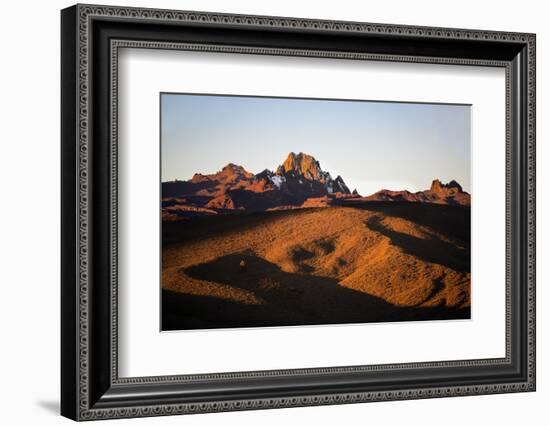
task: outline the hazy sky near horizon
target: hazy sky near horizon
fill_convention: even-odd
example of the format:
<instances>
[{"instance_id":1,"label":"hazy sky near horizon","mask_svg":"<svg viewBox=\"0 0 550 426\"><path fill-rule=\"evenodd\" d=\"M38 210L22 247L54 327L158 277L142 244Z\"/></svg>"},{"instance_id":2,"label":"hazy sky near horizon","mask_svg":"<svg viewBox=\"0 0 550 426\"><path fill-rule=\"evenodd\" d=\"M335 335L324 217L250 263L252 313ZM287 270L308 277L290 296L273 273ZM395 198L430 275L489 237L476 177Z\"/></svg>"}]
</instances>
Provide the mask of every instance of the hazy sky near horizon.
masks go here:
<instances>
[{"instance_id":1,"label":"hazy sky near horizon","mask_svg":"<svg viewBox=\"0 0 550 426\"><path fill-rule=\"evenodd\" d=\"M235 163L254 173L267 169L274 170L282 163L290 152L303 152L314 156L320 163L322 169L331 173L333 178L340 174L350 189L357 189L361 195L369 195L381 189L420 191L429 188L433 179L439 179L445 183L453 179L460 183L466 191L471 192L471 120L470 105L459 105L327 100L176 94L162 93L161 98L161 167L162 181L190 179L194 173L210 174L220 170L228 163Z\"/></svg>"}]
</instances>

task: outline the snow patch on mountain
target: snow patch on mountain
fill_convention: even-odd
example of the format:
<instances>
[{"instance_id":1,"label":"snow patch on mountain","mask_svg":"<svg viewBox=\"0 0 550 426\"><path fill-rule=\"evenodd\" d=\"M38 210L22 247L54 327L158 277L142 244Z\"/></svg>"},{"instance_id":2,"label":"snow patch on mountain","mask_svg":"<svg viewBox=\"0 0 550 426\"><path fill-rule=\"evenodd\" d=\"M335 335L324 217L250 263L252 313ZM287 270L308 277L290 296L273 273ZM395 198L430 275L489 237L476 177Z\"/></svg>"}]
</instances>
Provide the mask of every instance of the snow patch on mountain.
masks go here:
<instances>
[{"instance_id":1,"label":"snow patch on mountain","mask_svg":"<svg viewBox=\"0 0 550 426\"><path fill-rule=\"evenodd\" d=\"M286 182L286 178L284 176L276 175L274 175L269 177L271 181L275 186L276 188L280 190L283 183Z\"/></svg>"}]
</instances>

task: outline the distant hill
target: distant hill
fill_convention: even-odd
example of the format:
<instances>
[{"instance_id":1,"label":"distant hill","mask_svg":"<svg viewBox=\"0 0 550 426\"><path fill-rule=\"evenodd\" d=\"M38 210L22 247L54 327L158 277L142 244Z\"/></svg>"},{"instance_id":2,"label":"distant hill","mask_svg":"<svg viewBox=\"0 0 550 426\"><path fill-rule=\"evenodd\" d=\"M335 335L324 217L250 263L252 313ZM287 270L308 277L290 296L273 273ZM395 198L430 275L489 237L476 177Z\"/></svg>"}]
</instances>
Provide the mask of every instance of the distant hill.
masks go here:
<instances>
[{"instance_id":1,"label":"distant hill","mask_svg":"<svg viewBox=\"0 0 550 426\"><path fill-rule=\"evenodd\" d=\"M366 201L400 201L417 202L441 204L458 205L470 205L470 194L464 191L459 183L453 180L445 185L436 179L432 183L430 189L413 193L406 190L394 191L383 189L367 197L362 197L361 200Z\"/></svg>"}]
</instances>

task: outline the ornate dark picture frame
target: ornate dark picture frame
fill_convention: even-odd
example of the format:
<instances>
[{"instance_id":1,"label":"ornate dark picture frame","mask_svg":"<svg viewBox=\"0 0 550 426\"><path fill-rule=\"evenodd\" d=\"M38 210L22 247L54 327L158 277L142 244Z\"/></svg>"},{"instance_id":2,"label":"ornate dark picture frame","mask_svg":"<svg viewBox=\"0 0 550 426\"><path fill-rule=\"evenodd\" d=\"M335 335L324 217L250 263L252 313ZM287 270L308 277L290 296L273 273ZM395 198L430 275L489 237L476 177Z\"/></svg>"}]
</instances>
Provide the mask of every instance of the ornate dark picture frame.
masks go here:
<instances>
[{"instance_id":1,"label":"ornate dark picture frame","mask_svg":"<svg viewBox=\"0 0 550 426\"><path fill-rule=\"evenodd\" d=\"M75 420L84 420L392 400L528 391L535 391L535 35L531 34L253 16L83 5L76 5L61 11L62 87L62 281L61 414ZM372 60L503 67L506 71L506 150L506 289L506 354L504 358L421 363L354 366L329 366L325 368L172 376L123 378L118 377L117 328L117 51L122 47L173 49Z\"/></svg>"}]
</instances>

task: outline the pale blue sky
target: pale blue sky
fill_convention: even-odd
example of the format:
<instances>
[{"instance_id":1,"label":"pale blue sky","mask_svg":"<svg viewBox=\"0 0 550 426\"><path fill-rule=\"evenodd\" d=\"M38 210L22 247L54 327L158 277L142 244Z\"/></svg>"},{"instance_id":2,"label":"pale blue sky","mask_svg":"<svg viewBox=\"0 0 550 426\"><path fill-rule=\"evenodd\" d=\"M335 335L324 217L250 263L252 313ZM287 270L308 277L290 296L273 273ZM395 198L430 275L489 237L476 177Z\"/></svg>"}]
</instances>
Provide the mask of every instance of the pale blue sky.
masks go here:
<instances>
[{"instance_id":1,"label":"pale blue sky","mask_svg":"<svg viewBox=\"0 0 550 426\"><path fill-rule=\"evenodd\" d=\"M303 152L314 156L320 163L322 168L334 177L340 174L350 189L357 188L360 194L368 195L381 189L420 191L429 188L432 180L437 178L444 182L455 179L470 193L470 105L458 105L298 99L176 94L161 94L162 181L190 179L197 172L205 174L214 173L230 162L241 165L250 172L257 173L266 168L273 170L284 161L289 152Z\"/></svg>"}]
</instances>

